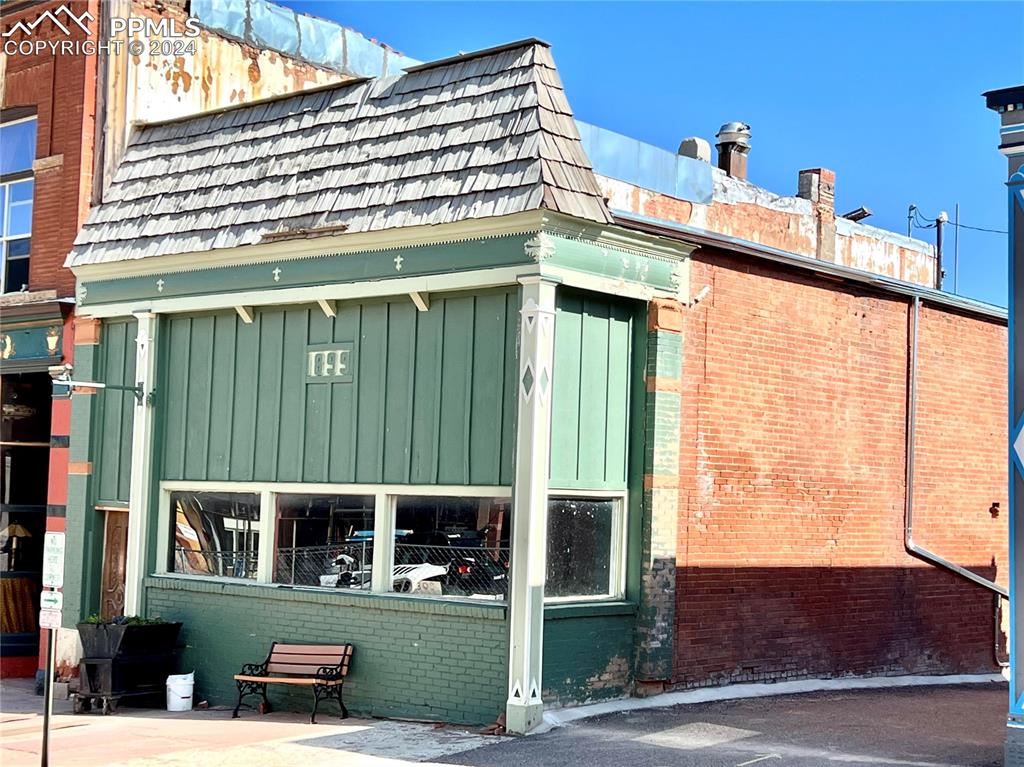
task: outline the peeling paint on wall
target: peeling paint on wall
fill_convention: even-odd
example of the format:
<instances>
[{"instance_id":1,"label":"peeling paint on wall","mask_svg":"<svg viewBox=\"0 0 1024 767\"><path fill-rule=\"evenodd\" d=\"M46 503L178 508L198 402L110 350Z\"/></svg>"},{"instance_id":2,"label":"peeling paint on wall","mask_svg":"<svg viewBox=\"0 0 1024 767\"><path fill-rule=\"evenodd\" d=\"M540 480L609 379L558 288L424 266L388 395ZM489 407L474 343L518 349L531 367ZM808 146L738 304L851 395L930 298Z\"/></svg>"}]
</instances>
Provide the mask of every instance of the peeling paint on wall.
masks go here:
<instances>
[{"instance_id":1,"label":"peeling paint on wall","mask_svg":"<svg viewBox=\"0 0 1024 767\"><path fill-rule=\"evenodd\" d=\"M107 186L129 140L132 123L161 121L346 80L349 76L284 56L275 51L255 48L204 29L196 39L196 53L183 55L155 54L147 44L141 55L133 56L126 52L107 58L106 118L103 177L103 187ZM186 17L174 8L167 8L162 13L129 0L113 0L111 13L154 18L176 17L182 25Z\"/></svg>"},{"instance_id":2,"label":"peeling paint on wall","mask_svg":"<svg viewBox=\"0 0 1024 767\"><path fill-rule=\"evenodd\" d=\"M843 265L929 287L934 285L935 263L934 249L930 244L878 228L836 217L834 249L818 242L818 213L812 201L799 197L780 196L742 180L733 178L713 167L714 195L709 204L688 201L657 192L624 180L598 175L598 181L611 209L691 226L811 258L823 258Z\"/></svg>"}]
</instances>

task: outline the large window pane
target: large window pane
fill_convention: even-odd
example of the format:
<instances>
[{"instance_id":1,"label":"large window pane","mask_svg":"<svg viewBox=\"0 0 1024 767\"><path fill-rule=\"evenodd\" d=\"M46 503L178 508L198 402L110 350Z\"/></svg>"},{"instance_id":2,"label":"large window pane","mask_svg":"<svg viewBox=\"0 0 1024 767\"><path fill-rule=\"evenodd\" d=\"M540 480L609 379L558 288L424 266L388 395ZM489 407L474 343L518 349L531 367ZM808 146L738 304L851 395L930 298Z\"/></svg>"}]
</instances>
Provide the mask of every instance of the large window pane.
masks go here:
<instances>
[{"instance_id":1,"label":"large window pane","mask_svg":"<svg viewBox=\"0 0 1024 767\"><path fill-rule=\"evenodd\" d=\"M40 586L39 574L42 567L42 552L46 518L45 507L21 507L10 505L0 515L0 604L3 608L0 612L0 633L7 634L31 633L37 631L38 597Z\"/></svg>"},{"instance_id":2,"label":"large window pane","mask_svg":"<svg viewBox=\"0 0 1024 767\"><path fill-rule=\"evenodd\" d=\"M506 599L508 583L510 516L510 502L506 499L415 496L405 496L396 498L395 507L396 540L392 589L400 592L497 600Z\"/></svg>"},{"instance_id":3,"label":"large window pane","mask_svg":"<svg viewBox=\"0 0 1024 767\"><path fill-rule=\"evenodd\" d=\"M171 509L174 522L174 551L172 572L187 574L252 579L256 577L259 541L260 500L258 495L249 493L175 492L171 494Z\"/></svg>"},{"instance_id":4,"label":"large window pane","mask_svg":"<svg viewBox=\"0 0 1024 767\"><path fill-rule=\"evenodd\" d=\"M613 559L617 554L614 550L615 515L617 510L617 501L607 499L551 498L548 507L547 577L545 592L546 597L607 596L612 593L611 582Z\"/></svg>"},{"instance_id":5,"label":"large window pane","mask_svg":"<svg viewBox=\"0 0 1024 767\"><path fill-rule=\"evenodd\" d=\"M31 170L35 157L36 135L37 122L34 118L28 120L0 125L0 175Z\"/></svg>"},{"instance_id":6,"label":"large window pane","mask_svg":"<svg viewBox=\"0 0 1024 767\"><path fill-rule=\"evenodd\" d=\"M31 179L21 182L7 185L8 194L7 211L7 229L4 236L13 236L31 234L32 212L32 195L33 183Z\"/></svg>"},{"instance_id":7,"label":"large window pane","mask_svg":"<svg viewBox=\"0 0 1024 767\"><path fill-rule=\"evenodd\" d=\"M281 495L278 499L278 508L274 580L282 584L368 590L370 586L374 541L374 498L369 496L306 495Z\"/></svg>"}]
</instances>

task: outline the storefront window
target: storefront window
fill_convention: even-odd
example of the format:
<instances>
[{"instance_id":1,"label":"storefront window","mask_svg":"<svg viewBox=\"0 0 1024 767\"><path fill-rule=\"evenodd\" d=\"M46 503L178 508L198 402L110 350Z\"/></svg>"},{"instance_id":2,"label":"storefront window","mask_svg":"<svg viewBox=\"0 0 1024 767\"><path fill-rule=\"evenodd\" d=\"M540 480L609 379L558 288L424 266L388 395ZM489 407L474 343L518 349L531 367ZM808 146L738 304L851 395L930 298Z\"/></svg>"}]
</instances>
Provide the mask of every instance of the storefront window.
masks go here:
<instances>
[{"instance_id":1,"label":"storefront window","mask_svg":"<svg viewBox=\"0 0 1024 767\"><path fill-rule=\"evenodd\" d=\"M174 552L172 572L185 574L252 579L256 579L259 542L260 499L257 494L243 493L196 492L173 492L170 499L174 528Z\"/></svg>"},{"instance_id":2,"label":"storefront window","mask_svg":"<svg viewBox=\"0 0 1024 767\"><path fill-rule=\"evenodd\" d=\"M0 633L7 634L31 633L37 630L36 624L40 583L39 575L42 563L42 550L46 519L45 507L0 505L0 555L0 604L4 605L0 613Z\"/></svg>"},{"instance_id":3,"label":"storefront window","mask_svg":"<svg viewBox=\"0 0 1024 767\"><path fill-rule=\"evenodd\" d=\"M374 546L374 497L368 496L317 495L279 495L277 505L278 509L274 577L275 582L290 585L369 590Z\"/></svg>"},{"instance_id":4,"label":"storefront window","mask_svg":"<svg viewBox=\"0 0 1024 767\"><path fill-rule=\"evenodd\" d=\"M509 563L510 503L508 499L457 497L400 496L395 499L395 541L392 589L398 592L503 601L507 596Z\"/></svg>"},{"instance_id":5,"label":"storefront window","mask_svg":"<svg viewBox=\"0 0 1024 767\"><path fill-rule=\"evenodd\" d=\"M550 498L548 508L547 575L545 596L551 598L618 596L618 562L621 555L617 546L620 502L616 499L574 498Z\"/></svg>"}]
</instances>

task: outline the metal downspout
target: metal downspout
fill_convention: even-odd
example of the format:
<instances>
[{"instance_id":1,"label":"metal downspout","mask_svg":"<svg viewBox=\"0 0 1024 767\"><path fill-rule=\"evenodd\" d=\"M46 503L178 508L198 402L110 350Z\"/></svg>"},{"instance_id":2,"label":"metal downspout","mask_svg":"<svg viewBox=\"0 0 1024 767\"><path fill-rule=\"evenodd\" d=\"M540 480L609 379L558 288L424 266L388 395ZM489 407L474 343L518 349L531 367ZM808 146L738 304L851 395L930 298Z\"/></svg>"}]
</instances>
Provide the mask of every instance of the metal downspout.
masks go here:
<instances>
[{"instance_id":1,"label":"metal downspout","mask_svg":"<svg viewBox=\"0 0 1024 767\"><path fill-rule=\"evenodd\" d=\"M905 504L905 547L907 552L913 556L937 566L941 567L996 594L1005 599L1009 597L1007 589L977 574L917 545L913 539L914 464L916 433L916 410L919 312L921 300L920 296L913 296L913 319L912 340L910 346L908 399L906 423L906 481Z\"/></svg>"}]
</instances>

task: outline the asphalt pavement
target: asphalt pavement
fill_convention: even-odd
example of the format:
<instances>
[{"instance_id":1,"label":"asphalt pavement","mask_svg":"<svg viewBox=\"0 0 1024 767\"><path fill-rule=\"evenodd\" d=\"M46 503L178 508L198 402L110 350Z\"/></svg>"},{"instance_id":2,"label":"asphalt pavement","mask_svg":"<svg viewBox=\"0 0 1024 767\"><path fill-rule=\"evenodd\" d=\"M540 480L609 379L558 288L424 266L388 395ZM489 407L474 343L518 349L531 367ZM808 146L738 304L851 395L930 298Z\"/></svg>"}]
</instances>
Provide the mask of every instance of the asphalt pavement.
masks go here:
<instances>
[{"instance_id":1,"label":"asphalt pavement","mask_svg":"<svg viewBox=\"0 0 1024 767\"><path fill-rule=\"evenodd\" d=\"M520 765L539 767L820 767L878 767L884 764L905 767L1001 767L1007 692L1003 683L806 694L719 702L612 714L582 721L536 737L511 739L448 757L447 763L477 767Z\"/></svg>"}]
</instances>

